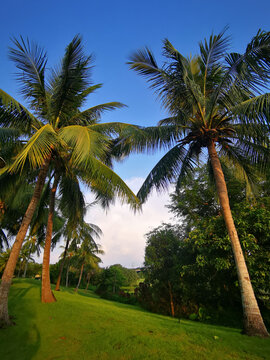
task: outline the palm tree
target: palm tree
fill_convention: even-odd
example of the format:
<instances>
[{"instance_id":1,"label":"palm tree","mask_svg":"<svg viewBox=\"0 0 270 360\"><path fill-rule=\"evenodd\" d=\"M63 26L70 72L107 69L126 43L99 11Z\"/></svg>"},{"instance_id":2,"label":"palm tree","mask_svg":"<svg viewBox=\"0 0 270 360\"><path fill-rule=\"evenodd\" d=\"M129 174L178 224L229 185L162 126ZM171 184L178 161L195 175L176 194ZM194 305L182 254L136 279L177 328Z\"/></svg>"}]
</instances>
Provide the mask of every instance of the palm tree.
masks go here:
<instances>
[{"instance_id":1,"label":"palm tree","mask_svg":"<svg viewBox=\"0 0 270 360\"><path fill-rule=\"evenodd\" d=\"M209 159L216 184L216 189L233 250L241 293L244 317L244 332L249 335L268 336L253 290L243 254L231 213L227 189L219 156L222 154L232 166L242 173L244 178L248 181L250 172L250 165L256 166L261 165L260 170L265 169L267 160L269 163L269 125L265 116L266 112L269 108L270 93L263 94L259 91L266 85L269 79L270 61L270 32L259 31L249 44L243 54L233 53L227 53L229 39L224 34L225 30L219 34L210 36L209 41L199 42L200 54L194 57L187 58L180 54L166 38L164 42L163 53L168 60L163 66L159 67L152 52L147 48L136 52L132 56L129 63L131 68L147 78L151 88L155 90L162 102L163 107L169 112L169 117L159 122L159 126L176 137L174 145L155 166L150 173L139 191L137 196L144 202L152 188L163 189L171 182L175 182L178 190L181 186L181 181L186 174L191 172L200 156ZM202 153L205 148L207 153Z\"/></svg>"},{"instance_id":2,"label":"palm tree","mask_svg":"<svg viewBox=\"0 0 270 360\"><path fill-rule=\"evenodd\" d=\"M21 247L34 213L39 201L48 171L52 171L56 162L62 159L68 161L71 168L75 168L85 175L86 181L90 186L94 183L100 183L102 187L107 185L114 190L114 194L119 196L135 208L139 205L139 201L127 186L105 163L110 142L109 134L120 129L122 125L104 124L97 124L97 120L104 111L122 107L122 103L114 102L98 105L83 111L79 110L84 104L88 95L97 89L101 85L89 86L89 72L92 58L84 55L80 37L76 36L67 47L60 67L52 72L49 83L45 81L45 74L47 58L43 50L28 41L14 39L15 47L10 50L10 57L15 63L19 71L18 79L21 84L21 89L31 109L32 113L16 100L0 89L0 124L5 127L17 128L23 136L22 141L28 136L28 139L11 164L7 164L0 172L20 172L26 166L38 172L34 193L24 216L3 275L0 290L0 323L9 324L8 307L8 295L14 271Z\"/></svg>"},{"instance_id":3,"label":"palm tree","mask_svg":"<svg viewBox=\"0 0 270 360\"><path fill-rule=\"evenodd\" d=\"M23 255L24 259L24 272L22 277L25 278L26 276L28 264L30 260L33 261L35 260L30 256L36 252L40 253L39 252L39 245L37 241L37 237L35 236L29 236L29 238L25 241L23 246L21 250L21 255Z\"/></svg>"},{"instance_id":4,"label":"palm tree","mask_svg":"<svg viewBox=\"0 0 270 360\"><path fill-rule=\"evenodd\" d=\"M66 277L65 286L68 287L69 279L69 273L71 265L71 261L72 259L75 255L74 251L72 250L74 249L68 249L68 251L66 255L68 260L66 273Z\"/></svg>"},{"instance_id":5,"label":"palm tree","mask_svg":"<svg viewBox=\"0 0 270 360\"><path fill-rule=\"evenodd\" d=\"M8 249L5 251L0 253L0 272L1 272L5 269L8 259L10 255L11 250L9 249Z\"/></svg>"},{"instance_id":6,"label":"palm tree","mask_svg":"<svg viewBox=\"0 0 270 360\"><path fill-rule=\"evenodd\" d=\"M79 188L77 186L77 191L70 193L66 197L68 201L68 203L72 203L73 210L69 213L69 217L65 225L62 229L62 235L66 238L66 242L63 254L61 254L61 262L57 281L55 289L56 291L60 291L60 286L63 269L65 264L65 260L68 253L69 247L73 248L73 244L75 245L80 243L83 239L84 234L85 230L89 235L94 236L98 238L102 233L101 229L96 225L84 222L83 218L86 208L82 194ZM76 188L74 185L74 189ZM69 205L69 209L71 208Z\"/></svg>"},{"instance_id":7,"label":"palm tree","mask_svg":"<svg viewBox=\"0 0 270 360\"><path fill-rule=\"evenodd\" d=\"M84 236L84 238L82 244L78 250L77 251L77 261L79 265L80 263L80 273L77 285L75 289L75 292L77 292L79 288L81 281L83 273L84 267L87 265L93 268L95 268L97 264L97 263L101 262L101 259L95 254L102 254L104 253L100 248L94 241L92 237L87 231L87 227L83 230L85 238Z\"/></svg>"}]
</instances>

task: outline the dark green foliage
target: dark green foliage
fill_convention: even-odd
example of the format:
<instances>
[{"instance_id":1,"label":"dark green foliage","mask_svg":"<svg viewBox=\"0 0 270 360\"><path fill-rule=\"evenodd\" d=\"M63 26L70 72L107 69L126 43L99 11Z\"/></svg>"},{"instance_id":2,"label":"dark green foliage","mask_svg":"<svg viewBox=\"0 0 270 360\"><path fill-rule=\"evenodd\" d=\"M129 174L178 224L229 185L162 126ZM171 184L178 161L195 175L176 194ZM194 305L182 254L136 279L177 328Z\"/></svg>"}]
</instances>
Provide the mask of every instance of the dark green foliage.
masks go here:
<instances>
[{"instance_id":1,"label":"dark green foliage","mask_svg":"<svg viewBox=\"0 0 270 360\"><path fill-rule=\"evenodd\" d=\"M123 286L125 282L125 278L122 273L118 266L112 266L104 269L100 275L100 279L98 289L97 287L97 292L98 294L111 293L115 294L119 291L120 291L121 286Z\"/></svg>"},{"instance_id":2,"label":"dark green foliage","mask_svg":"<svg viewBox=\"0 0 270 360\"><path fill-rule=\"evenodd\" d=\"M139 278L138 275L135 270L130 269L126 268L119 264L116 264L110 267L111 268L117 268L121 273L124 278L123 286L130 286L136 283Z\"/></svg>"},{"instance_id":3,"label":"dark green foliage","mask_svg":"<svg viewBox=\"0 0 270 360\"><path fill-rule=\"evenodd\" d=\"M171 314L169 288L168 283L170 282L176 316L190 316L197 320L204 321L218 322L227 325L239 326L241 322L241 303L235 266L229 238L227 234L225 224L213 195L212 188L203 175L206 170L198 170L196 179L185 185L186 193L175 194L171 197L172 201L171 207L179 215L186 219L185 226L179 227L164 224L147 235L147 245L145 255L145 282L138 287L136 294L141 304L150 310L165 314ZM266 196L258 198L256 202L252 203L244 200L246 193L242 183L232 179L228 182L232 189L231 202L233 206L233 214L255 293L264 314L266 323L268 323L270 298L270 205L270 198ZM188 210L191 204L197 200L197 206L194 210L195 214ZM205 206L204 202L209 203L212 213L202 211ZM261 194L267 195L265 188L265 181L261 181ZM193 191L197 184L202 184L202 191ZM192 227L192 231L187 230Z\"/></svg>"},{"instance_id":4,"label":"dark green foliage","mask_svg":"<svg viewBox=\"0 0 270 360\"><path fill-rule=\"evenodd\" d=\"M34 262L30 262L28 263L27 272L27 278L33 278L37 275L40 275L41 277L42 268L42 264L41 264Z\"/></svg>"},{"instance_id":5,"label":"dark green foliage","mask_svg":"<svg viewBox=\"0 0 270 360\"><path fill-rule=\"evenodd\" d=\"M181 189L171 194L170 197L171 201L168 207L176 216L184 220L188 230L192 229L198 221L220 214L220 207L217 199L214 181L212 177L211 169L209 165L205 165L199 168L198 168L191 174L190 174L183 180ZM238 175L232 169L228 168L224 162L223 165L223 169L228 191L230 203L231 207L245 200L250 195L243 179L235 177ZM262 182L262 178L257 178L253 175L255 181ZM260 187L260 194L262 193L262 189Z\"/></svg>"},{"instance_id":6,"label":"dark green foliage","mask_svg":"<svg viewBox=\"0 0 270 360\"><path fill-rule=\"evenodd\" d=\"M119 264L116 264L104 269L103 269L96 280L97 284L96 293L100 295L103 298L110 300L128 304L136 304L137 300L134 294L130 294L120 289L124 286L129 286L137 282L138 278L137 274L134 270L128 269Z\"/></svg>"}]
</instances>

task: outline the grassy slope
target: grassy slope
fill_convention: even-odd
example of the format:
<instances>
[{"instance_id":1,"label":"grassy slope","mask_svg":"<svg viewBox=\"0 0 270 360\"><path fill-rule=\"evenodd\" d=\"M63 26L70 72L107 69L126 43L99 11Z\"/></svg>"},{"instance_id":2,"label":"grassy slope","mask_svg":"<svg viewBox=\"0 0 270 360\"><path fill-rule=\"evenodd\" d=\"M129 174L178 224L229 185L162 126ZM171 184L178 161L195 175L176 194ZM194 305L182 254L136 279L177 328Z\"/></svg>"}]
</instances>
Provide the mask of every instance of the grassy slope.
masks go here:
<instances>
[{"instance_id":1,"label":"grassy slope","mask_svg":"<svg viewBox=\"0 0 270 360\"><path fill-rule=\"evenodd\" d=\"M102 300L90 293L75 294L71 291L63 291L56 294L58 302L51 304L41 304L39 300L40 296L40 282L33 280L15 280L11 290L10 313L16 316L16 326L0 330L0 359L24 360L37 359L45 360L54 359L89 359L128 360L159 359L163 360L184 359L208 359L270 359L270 339L251 338L241 335L239 330L213 326L182 320L180 324L174 319L145 312L135 307Z\"/></svg>"}]
</instances>

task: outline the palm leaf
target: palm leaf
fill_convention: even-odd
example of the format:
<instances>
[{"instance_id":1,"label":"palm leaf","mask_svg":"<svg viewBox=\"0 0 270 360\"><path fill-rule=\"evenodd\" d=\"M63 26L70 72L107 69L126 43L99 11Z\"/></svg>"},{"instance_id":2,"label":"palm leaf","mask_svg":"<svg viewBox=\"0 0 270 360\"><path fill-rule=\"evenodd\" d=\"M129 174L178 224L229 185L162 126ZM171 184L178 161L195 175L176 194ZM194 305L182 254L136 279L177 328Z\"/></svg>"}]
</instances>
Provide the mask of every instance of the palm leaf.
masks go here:
<instances>
[{"instance_id":1,"label":"palm leaf","mask_svg":"<svg viewBox=\"0 0 270 360\"><path fill-rule=\"evenodd\" d=\"M245 152L244 152L236 146L227 146L222 148L221 154L226 154L226 157L223 158L223 162L233 171L234 175L238 179L246 183L246 189L248 195L254 192L255 184L255 177L254 166L252 166L249 160L246 156Z\"/></svg>"},{"instance_id":2,"label":"palm leaf","mask_svg":"<svg viewBox=\"0 0 270 360\"><path fill-rule=\"evenodd\" d=\"M40 129L32 136L23 149L16 157L14 163L9 167L9 172L13 173L23 168L26 160L28 160L32 168L42 167L41 166L44 162L44 160L48 158L57 144L57 135L51 125L47 124Z\"/></svg>"},{"instance_id":3,"label":"palm leaf","mask_svg":"<svg viewBox=\"0 0 270 360\"><path fill-rule=\"evenodd\" d=\"M70 115L74 113L82 104L86 95L82 96L83 92L88 90L89 82L89 65L92 60L91 56L87 57L84 55L80 37L77 34L66 49L65 54L60 69L53 72L50 84L50 93L52 94L51 101L51 109L54 122L59 123L64 122L65 125L66 118L70 118Z\"/></svg>"},{"instance_id":4,"label":"palm leaf","mask_svg":"<svg viewBox=\"0 0 270 360\"><path fill-rule=\"evenodd\" d=\"M89 186L93 186L98 188L105 195L107 191L115 197L119 197L122 202L126 202L135 210L140 208L140 201L121 178L110 168L94 157L90 156L87 162L87 169L83 169L89 171L84 171L84 175L82 176L82 180Z\"/></svg>"},{"instance_id":5,"label":"palm leaf","mask_svg":"<svg viewBox=\"0 0 270 360\"><path fill-rule=\"evenodd\" d=\"M181 136L181 131L179 131L179 127L174 125L151 127L142 127L126 124L120 126L120 135L115 144L113 148L113 154L119 159L123 158L133 152L142 152L153 153L157 149L169 149Z\"/></svg>"},{"instance_id":6,"label":"palm leaf","mask_svg":"<svg viewBox=\"0 0 270 360\"><path fill-rule=\"evenodd\" d=\"M167 188L170 182L175 181L179 175L181 169L182 163L185 158L187 152L184 146L176 145L163 156L160 161L156 164L147 177L140 189L137 195L139 199L143 202L147 199L153 187L155 187L158 191L163 190Z\"/></svg>"},{"instance_id":7,"label":"palm leaf","mask_svg":"<svg viewBox=\"0 0 270 360\"><path fill-rule=\"evenodd\" d=\"M29 133L32 127L39 128L42 126L41 122L22 105L7 93L0 89L0 124L6 127L14 127L20 129L24 132Z\"/></svg>"},{"instance_id":8,"label":"palm leaf","mask_svg":"<svg viewBox=\"0 0 270 360\"><path fill-rule=\"evenodd\" d=\"M4 145L11 143L13 144L16 140L17 141L20 134L19 130L14 128L0 128L0 145L1 147Z\"/></svg>"},{"instance_id":9,"label":"palm leaf","mask_svg":"<svg viewBox=\"0 0 270 360\"><path fill-rule=\"evenodd\" d=\"M59 184L59 191L60 201L59 206L61 210L65 217L69 219L69 221L75 222L82 219L86 212L86 206L83 194L81 190L80 185L77 179L69 176L63 176Z\"/></svg>"},{"instance_id":10,"label":"palm leaf","mask_svg":"<svg viewBox=\"0 0 270 360\"><path fill-rule=\"evenodd\" d=\"M72 150L71 157L71 161L75 167L80 164L86 163L85 164L87 167L87 162L89 158L89 155L94 155L103 158L105 155L107 145L109 145L107 138L98 132L92 131L90 127L81 126L77 125L71 125L63 128L59 131L59 135L60 139L64 141Z\"/></svg>"},{"instance_id":11,"label":"palm leaf","mask_svg":"<svg viewBox=\"0 0 270 360\"><path fill-rule=\"evenodd\" d=\"M7 249L8 247L9 249L9 242L7 237L5 233L1 228L0 231L0 251L1 253L4 248L5 245Z\"/></svg>"},{"instance_id":12,"label":"palm leaf","mask_svg":"<svg viewBox=\"0 0 270 360\"><path fill-rule=\"evenodd\" d=\"M69 119L69 124L74 124L89 125L94 122L98 120L105 111L108 111L127 106L119 102L108 102L110 103L100 104L95 106L81 112L73 116Z\"/></svg>"},{"instance_id":13,"label":"palm leaf","mask_svg":"<svg viewBox=\"0 0 270 360\"><path fill-rule=\"evenodd\" d=\"M250 98L241 102L230 108L230 111L234 114L241 118L244 122L249 124L252 122L258 122L258 120L262 120L262 123L265 124L265 117L262 117L262 114L264 114L265 110L270 108L270 93L266 93L266 94L259 95L255 97Z\"/></svg>"},{"instance_id":14,"label":"palm leaf","mask_svg":"<svg viewBox=\"0 0 270 360\"><path fill-rule=\"evenodd\" d=\"M19 40L15 38L13 40L15 47L9 49L9 56L11 60L15 62L17 68L22 71L18 75L18 79L22 86L21 90L24 95L27 99L31 99L31 105L37 112L38 108L43 114L47 112L46 90L45 79L45 70L47 61L47 57L45 52L36 43L31 43L27 38L26 42L21 36Z\"/></svg>"},{"instance_id":15,"label":"palm leaf","mask_svg":"<svg viewBox=\"0 0 270 360\"><path fill-rule=\"evenodd\" d=\"M180 191L179 190L182 184L183 179L194 170L195 166L198 166L199 160L199 155L201 151L201 147L199 146L198 146L197 142L192 142L194 143L191 143L182 162L180 172L177 179L176 186L176 191Z\"/></svg>"},{"instance_id":16,"label":"palm leaf","mask_svg":"<svg viewBox=\"0 0 270 360\"><path fill-rule=\"evenodd\" d=\"M260 92L261 87L266 86L266 82L269 80L270 60L270 33L259 30L257 34L246 47L246 51L242 54L232 53L227 55L225 59L228 65L227 69L222 81L221 80L218 87L217 87L212 100L213 108L214 108L218 98L227 93L229 88L237 87L241 84L246 84L252 90Z\"/></svg>"},{"instance_id":17,"label":"palm leaf","mask_svg":"<svg viewBox=\"0 0 270 360\"><path fill-rule=\"evenodd\" d=\"M211 72L213 66L217 65L226 54L227 49L230 42L230 37L224 37L225 32L227 31L228 27L226 27L217 35L211 35L208 41L204 38L204 44L203 41L199 42L200 54L202 60L205 66L205 74L207 77L207 73Z\"/></svg>"}]
</instances>

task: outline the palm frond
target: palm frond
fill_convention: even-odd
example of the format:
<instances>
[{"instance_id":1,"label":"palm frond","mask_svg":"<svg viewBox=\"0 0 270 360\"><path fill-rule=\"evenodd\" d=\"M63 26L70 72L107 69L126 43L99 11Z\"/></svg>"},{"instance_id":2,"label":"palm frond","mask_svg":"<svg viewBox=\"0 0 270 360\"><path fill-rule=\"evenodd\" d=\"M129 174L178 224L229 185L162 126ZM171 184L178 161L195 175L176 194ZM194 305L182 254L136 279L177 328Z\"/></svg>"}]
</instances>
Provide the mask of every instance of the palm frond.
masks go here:
<instances>
[{"instance_id":1,"label":"palm frond","mask_svg":"<svg viewBox=\"0 0 270 360\"><path fill-rule=\"evenodd\" d=\"M175 181L179 175L181 169L182 163L185 158L187 152L184 146L176 145L164 155L151 171L144 182L139 191L137 195L139 199L144 203L151 191L155 187L158 191L166 189L171 182Z\"/></svg>"},{"instance_id":2,"label":"palm frond","mask_svg":"<svg viewBox=\"0 0 270 360\"><path fill-rule=\"evenodd\" d=\"M102 84L101 83L94 85L90 86L81 92L81 96L83 100L84 99L90 94L91 94L102 87Z\"/></svg>"},{"instance_id":3,"label":"palm frond","mask_svg":"<svg viewBox=\"0 0 270 360\"><path fill-rule=\"evenodd\" d=\"M31 107L36 111L43 113L43 114L47 112L46 90L45 77L45 71L47 60L47 56L43 49L34 43L30 43L29 39L24 40L21 36L19 40L13 37L13 43L15 47L9 49L9 56L11 60L15 62L16 67L21 71L18 75L18 79L22 86L21 90L26 99L30 101Z\"/></svg>"},{"instance_id":4,"label":"palm frond","mask_svg":"<svg viewBox=\"0 0 270 360\"><path fill-rule=\"evenodd\" d=\"M82 94L89 89L89 76L90 64L92 60L92 56L87 57L84 55L81 38L77 34L67 47L65 53L60 70L54 70L50 83L50 93L52 94L51 101L51 110L53 121L57 125L62 123L65 124L66 119L70 117L81 106L85 98Z\"/></svg>"},{"instance_id":5,"label":"palm frond","mask_svg":"<svg viewBox=\"0 0 270 360\"><path fill-rule=\"evenodd\" d=\"M81 234L84 235L88 235L88 234L97 238L98 239L103 235L102 230L97 225L90 223L83 222L81 228Z\"/></svg>"},{"instance_id":6,"label":"palm frond","mask_svg":"<svg viewBox=\"0 0 270 360\"><path fill-rule=\"evenodd\" d=\"M133 210L138 210L141 204L139 200L129 187L127 185L114 171L99 160L92 156L87 163L88 165L82 179L87 185L91 187L98 188L100 192L104 194L108 193L113 195L113 197L119 197L120 200L129 204Z\"/></svg>"},{"instance_id":7,"label":"palm frond","mask_svg":"<svg viewBox=\"0 0 270 360\"><path fill-rule=\"evenodd\" d=\"M205 39L204 38L204 42L200 41L199 44L200 52L200 56L205 66L205 74L210 73L213 67L214 66L218 64L224 57L226 54L228 47L230 43L230 37L228 36L224 36L225 32L229 29L226 27L217 35L212 34L209 38L209 40Z\"/></svg>"},{"instance_id":8,"label":"palm frond","mask_svg":"<svg viewBox=\"0 0 270 360\"><path fill-rule=\"evenodd\" d=\"M35 235L39 233L41 228L42 227L43 227L42 232L45 236L45 228L47 224L48 216L48 209L50 193L50 183L51 179L48 180L43 189L37 210L34 215L31 224L30 231L30 235Z\"/></svg>"},{"instance_id":9,"label":"palm frond","mask_svg":"<svg viewBox=\"0 0 270 360\"><path fill-rule=\"evenodd\" d=\"M255 97L249 98L231 107L230 106L230 111L235 115L236 115L241 118L243 122L250 124L250 123L255 122L255 123L261 120L262 120L263 125L265 123L265 119L267 118L263 117L263 116L265 109L270 109L270 93L264 93L266 94L259 95Z\"/></svg>"},{"instance_id":10,"label":"palm frond","mask_svg":"<svg viewBox=\"0 0 270 360\"><path fill-rule=\"evenodd\" d=\"M30 133L33 127L39 129L43 124L31 113L22 105L16 100L8 94L1 89L0 90L0 124L5 127L14 127L26 133Z\"/></svg>"},{"instance_id":11,"label":"palm frond","mask_svg":"<svg viewBox=\"0 0 270 360\"><path fill-rule=\"evenodd\" d=\"M250 157L247 151L243 151L239 146L235 146L231 145L232 146L223 146L221 150L221 155L226 155L223 160L229 168L234 170L234 174L236 178L246 183L247 194L252 193L254 188L255 182L255 178L254 165L257 166L257 161L251 165Z\"/></svg>"},{"instance_id":12,"label":"palm frond","mask_svg":"<svg viewBox=\"0 0 270 360\"><path fill-rule=\"evenodd\" d=\"M86 206L83 194L81 190L80 185L77 179L67 176L63 176L59 184L59 191L60 201L59 206L61 210L65 217L69 219L69 221L75 223L81 220L85 214L86 210Z\"/></svg>"},{"instance_id":13,"label":"palm frond","mask_svg":"<svg viewBox=\"0 0 270 360\"><path fill-rule=\"evenodd\" d=\"M177 178L176 187L176 191L180 191L179 190L182 184L183 179L194 170L195 167L199 165L199 156L202 150L200 146L198 146L197 142L194 142L190 144L190 145L182 162L180 172Z\"/></svg>"},{"instance_id":14,"label":"palm frond","mask_svg":"<svg viewBox=\"0 0 270 360\"><path fill-rule=\"evenodd\" d=\"M118 108L122 108L127 106L119 102L110 102L108 103L100 104L83 111L73 116L69 119L69 124L70 124L90 125L100 119L101 115L106 111L109 111L114 110Z\"/></svg>"},{"instance_id":15,"label":"palm frond","mask_svg":"<svg viewBox=\"0 0 270 360\"><path fill-rule=\"evenodd\" d=\"M0 131L0 148L4 145L6 145L10 143L13 143L18 140L19 135L20 137L20 132L18 129L14 128L2 128L1 126Z\"/></svg>"},{"instance_id":16,"label":"palm frond","mask_svg":"<svg viewBox=\"0 0 270 360\"><path fill-rule=\"evenodd\" d=\"M2 231L4 230L0 228L0 252L3 252L1 251L5 248L3 247L9 248L9 242L7 237L4 231Z\"/></svg>"},{"instance_id":17,"label":"palm frond","mask_svg":"<svg viewBox=\"0 0 270 360\"><path fill-rule=\"evenodd\" d=\"M130 68L135 70L140 74L146 76L156 76L161 74L159 73L161 73L154 56L150 49L146 47L146 48L133 53L130 57L130 61L126 63L130 65Z\"/></svg>"},{"instance_id":18,"label":"palm frond","mask_svg":"<svg viewBox=\"0 0 270 360\"><path fill-rule=\"evenodd\" d=\"M30 165L34 169L41 166L44 162L44 160L48 158L57 144L57 135L53 128L50 124L46 124L33 135L29 140L23 149L16 157L13 164L10 167L8 171L12 173L22 169L27 159L29 161Z\"/></svg>"},{"instance_id":19,"label":"palm frond","mask_svg":"<svg viewBox=\"0 0 270 360\"><path fill-rule=\"evenodd\" d=\"M143 152L152 153L158 149L164 149L168 150L171 146L175 145L176 142L182 135L177 125L173 125L152 127L141 127L127 124L122 127L120 134L113 149L113 154L116 154L116 159L123 158L133 152Z\"/></svg>"},{"instance_id":20,"label":"palm frond","mask_svg":"<svg viewBox=\"0 0 270 360\"><path fill-rule=\"evenodd\" d=\"M102 158L105 156L107 145L108 147L109 143L106 137L99 133L91 130L91 127L88 127L76 125L71 125L63 128L59 131L59 135L60 139L64 141L68 145L71 150L71 161L75 167L80 164L84 163L87 168L87 162L89 158L89 155L94 156L92 155Z\"/></svg>"},{"instance_id":21,"label":"palm frond","mask_svg":"<svg viewBox=\"0 0 270 360\"><path fill-rule=\"evenodd\" d=\"M244 60L248 70L247 72L252 72L252 73L256 79L258 85L265 85L265 81L269 81L270 59L270 32L263 31L260 29L256 35L247 46L244 56Z\"/></svg>"}]
</instances>

